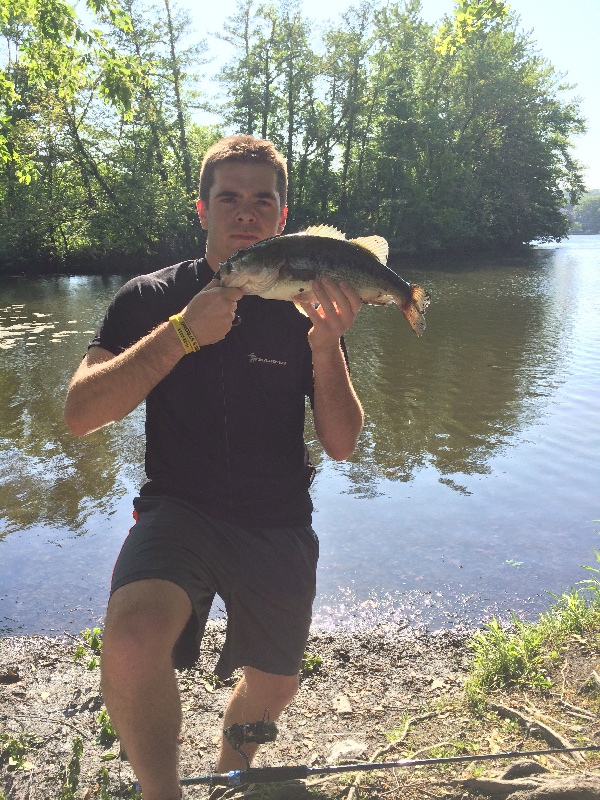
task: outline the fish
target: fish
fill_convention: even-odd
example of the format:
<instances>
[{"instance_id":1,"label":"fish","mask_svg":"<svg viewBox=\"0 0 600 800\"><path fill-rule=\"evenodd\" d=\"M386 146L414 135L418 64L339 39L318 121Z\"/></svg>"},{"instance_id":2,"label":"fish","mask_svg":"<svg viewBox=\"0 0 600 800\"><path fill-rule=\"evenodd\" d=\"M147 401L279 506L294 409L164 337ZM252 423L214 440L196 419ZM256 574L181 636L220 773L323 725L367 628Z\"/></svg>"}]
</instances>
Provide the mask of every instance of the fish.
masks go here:
<instances>
[{"instance_id":1,"label":"fish","mask_svg":"<svg viewBox=\"0 0 600 800\"><path fill-rule=\"evenodd\" d=\"M244 294L257 295L266 299L288 300L300 304L317 302L312 287L313 282L328 277L337 283L345 282L355 290L365 304L380 305L396 304L417 336L421 336L426 327L424 313L430 302L428 291L418 285L407 282L386 265L389 250L387 241L381 235L348 239L344 233L329 225L315 225L299 233L275 236L255 243L234 253L220 265L219 275L222 286L240 287Z\"/></svg>"}]
</instances>

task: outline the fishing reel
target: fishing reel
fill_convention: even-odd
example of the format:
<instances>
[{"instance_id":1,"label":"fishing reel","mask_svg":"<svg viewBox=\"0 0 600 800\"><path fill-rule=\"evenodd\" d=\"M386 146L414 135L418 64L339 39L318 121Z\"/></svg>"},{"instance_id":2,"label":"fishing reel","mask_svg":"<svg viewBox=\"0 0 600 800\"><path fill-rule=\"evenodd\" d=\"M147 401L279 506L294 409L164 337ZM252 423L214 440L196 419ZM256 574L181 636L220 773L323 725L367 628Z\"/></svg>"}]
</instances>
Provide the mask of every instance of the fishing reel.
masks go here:
<instances>
[{"instance_id":1,"label":"fishing reel","mask_svg":"<svg viewBox=\"0 0 600 800\"><path fill-rule=\"evenodd\" d=\"M249 743L253 743L262 744L275 741L277 736L278 730L275 722L268 721L268 712L265 712L265 716L262 721L240 724L236 723L224 729L223 733L229 745L245 759L247 768L250 768L249 760L246 754L242 749L242 745Z\"/></svg>"}]
</instances>

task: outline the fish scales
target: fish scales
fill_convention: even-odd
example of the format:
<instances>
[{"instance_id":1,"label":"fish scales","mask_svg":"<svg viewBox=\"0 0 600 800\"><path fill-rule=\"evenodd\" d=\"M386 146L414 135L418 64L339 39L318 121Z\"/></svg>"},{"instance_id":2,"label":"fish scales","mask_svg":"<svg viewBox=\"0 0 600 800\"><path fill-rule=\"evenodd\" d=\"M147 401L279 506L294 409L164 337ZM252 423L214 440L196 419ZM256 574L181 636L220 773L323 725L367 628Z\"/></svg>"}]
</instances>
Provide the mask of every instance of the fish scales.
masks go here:
<instances>
[{"instance_id":1,"label":"fish scales","mask_svg":"<svg viewBox=\"0 0 600 800\"><path fill-rule=\"evenodd\" d=\"M396 303L417 335L421 335L425 328L424 312L429 303L429 295L421 286L408 283L382 262L387 256L387 243L382 237L369 237L349 241L341 232L326 226L319 226L304 233L284 235L261 241L235 253L220 266L221 284L227 286L237 286L246 294L255 294L265 298L307 303L316 301L312 287L313 282L328 277L337 283L345 282L357 292L364 303L379 305Z\"/></svg>"}]
</instances>

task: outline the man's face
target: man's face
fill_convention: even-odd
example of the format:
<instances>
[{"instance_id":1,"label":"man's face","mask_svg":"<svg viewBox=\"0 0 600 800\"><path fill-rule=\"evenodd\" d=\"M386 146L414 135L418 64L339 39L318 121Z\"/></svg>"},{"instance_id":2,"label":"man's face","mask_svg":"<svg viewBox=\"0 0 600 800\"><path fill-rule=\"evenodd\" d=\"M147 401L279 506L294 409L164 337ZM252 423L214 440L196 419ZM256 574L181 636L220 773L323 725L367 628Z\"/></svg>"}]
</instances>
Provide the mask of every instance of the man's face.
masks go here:
<instances>
[{"instance_id":1,"label":"man's face","mask_svg":"<svg viewBox=\"0 0 600 800\"><path fill-rule=\"evenodd\" d=\"M216 167L208 203L198 200L197 207L202 227L208 231L206 256L213 270L235 252L254 243L279 234L284 230L287 208L281 206L281 199L277 187L276 171L271 165L226 162Z\"/></svg>"}]
</instances>

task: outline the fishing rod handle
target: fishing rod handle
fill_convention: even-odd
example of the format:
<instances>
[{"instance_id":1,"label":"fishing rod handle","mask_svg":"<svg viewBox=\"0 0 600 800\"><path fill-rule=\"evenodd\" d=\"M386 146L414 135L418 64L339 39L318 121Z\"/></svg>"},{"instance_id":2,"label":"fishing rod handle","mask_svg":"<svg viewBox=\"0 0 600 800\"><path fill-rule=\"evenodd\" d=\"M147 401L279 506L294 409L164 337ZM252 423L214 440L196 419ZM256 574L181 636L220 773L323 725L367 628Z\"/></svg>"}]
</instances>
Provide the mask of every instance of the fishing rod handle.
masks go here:
<instances>
[{"instance_id":1,"label":"fishing rod handle","mask_svg":"<svg viewBox=\"0 0 600 800\"><path fill-rule=\"evenodd\" d=\"M267 783L298 779L304 779L308 777L309 773L309 768L305 765L294 765L292 766L278 766L259 768L252 768L244 770L236 770L228 773L229 786L236 786L254 783Z\"/></svg>"}]
</instances>

